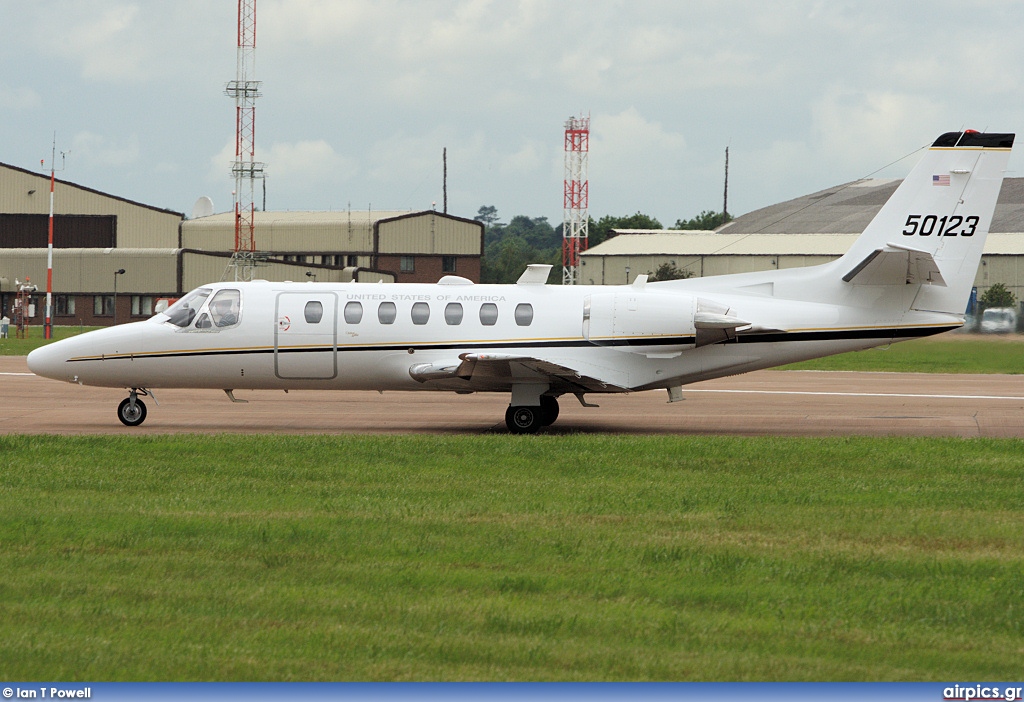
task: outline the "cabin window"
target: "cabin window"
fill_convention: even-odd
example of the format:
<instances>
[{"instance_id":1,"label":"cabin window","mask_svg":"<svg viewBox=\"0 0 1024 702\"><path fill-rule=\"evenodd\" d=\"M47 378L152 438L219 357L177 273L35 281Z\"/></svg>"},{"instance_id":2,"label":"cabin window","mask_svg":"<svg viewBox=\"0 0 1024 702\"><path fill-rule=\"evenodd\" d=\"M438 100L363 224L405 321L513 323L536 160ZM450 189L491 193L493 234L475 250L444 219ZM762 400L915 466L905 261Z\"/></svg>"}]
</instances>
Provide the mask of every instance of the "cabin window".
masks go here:
<instances>
[{"instance_id":1,"label":"cabin window","mask_svg":"<svg viewBox=\"0 0 1024 702\"><path fill-rule=\"evenodd\" d=\"M444 315L447 325L458 325L462 322L464 313L462 305L456 302L446 304Z\"/></svg>"},{"instance_id":2,"label":"cabin window","mask_svg":"<svg viewBox=\"0 0 1024 702\"><path fill-rule=\"evenodd\" d=\"M213 291L209 288L200 288L191 292L166 310L165 313L168 318L168 322L180 328L184 328L190 325L194 319L197 311Z\"/></svg>"},{"instance_id":3,"label":"cabin window","mask_svg":"<svg viewBox=\"0 0 1024 702\"><path fill-rule=\"evenodd\" d=\"M424 302L418 302L413 305L411 312L412 322L417 325L424 325L428 322L430 314L430 309L428 304Z\"/></svg>"},{"instance_id":4,"label":"cabin window","mask_svg":"<svg viewBox=\"0 0 1024 702\"><path fill-rule=\"evenodd\" d=\"M392 302L382 302L378 308L378 319L381 324L388 325L392 324L395 322L397 315L396 305Z\"/></svg>"},{"instance_id":5,"label":"cabin window","mask_svg":"<svg viewBox=\"0 0 1024 702\"><path fill-rule=\"evenodd\" d=\"M311 301L306 303L304 310L304 317L307 324L317 324L323 319L323 304L319 301Z\"/></svg>"},{"instance_id":6,"label":"cabin window","mask_svg":"<svg viewBox=\"0 0 1024 702\"><path fill-rule=\"evenodd\" d=\"M350 301L345 305L344 312L344 317L347 324L359 324L363 314L363 309L361 303L357 301Z\"/></svg>"},{"instance_id":7,"label":"cabin window","mask_svg":"<svg viewBox=\"0 0 1024 702\"><path fill-rule=\"evenodd\" d=\"M481 305L479 316L481 324L485 326L491 326L495 325L498 318L498 309L496 304L492 303L485 303Z\"/></svg>"},{"instance_id":8,"label":"cabin window","mask_svg":"<svg viewBox=\"0 0 1024 702\"><path fill-rule=\"evenodd\" d=\"M236 289L225 289L216 293L210 303L209 308L213 323L216 327L221 328L232 326L238 323L240 311L240 291Z\"/></svg>"},{"instance_id":9,"label":"cabin window","mask_svg":"<svg viewBox=\"0 0 1024 702\"><path fill-rule=\"evenodd\" d=\"M522 326L529 326L533 320L533 308L531 304L527 303L520 303L515 307L514 317L517 325Z\"/></svg>"}]
</instances>

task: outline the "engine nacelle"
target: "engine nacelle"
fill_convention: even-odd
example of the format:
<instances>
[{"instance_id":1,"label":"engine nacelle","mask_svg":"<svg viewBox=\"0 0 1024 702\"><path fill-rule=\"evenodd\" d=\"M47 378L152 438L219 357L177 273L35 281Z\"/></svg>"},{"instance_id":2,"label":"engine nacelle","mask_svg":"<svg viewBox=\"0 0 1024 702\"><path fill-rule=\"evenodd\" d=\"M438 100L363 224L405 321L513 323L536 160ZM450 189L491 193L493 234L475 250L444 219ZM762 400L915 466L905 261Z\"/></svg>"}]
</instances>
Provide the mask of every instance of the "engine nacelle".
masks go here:
<instances>
[{"instance_id":1,"label":"engine nacelle","mask_svg":"<svg viewBox=\"0 0 1024 702\"><path fill-rule=\"evenodd\" d=\"M596 345L613 347L619 350L651 356L677 355L684 350L694 348L696 341L696 329L693 323L697 300L693 296L678 293L670 294L628 290L594 294L587 297L584 304L583 333L586 339Z\"/></svg>"},{"instance_id":2,"label":"engine nacelle","mask_svg":"<svg viewBox=\"0 0 1024 702\"><path fill-rule=\"evenodd\" d=\"M750 323L735 316L729 307L716 302L681 293L672 294L619 291L594 294L585 298L583 324L584 337L594 345L609 346L626 352L643 354L650 357L675 356L686 350L736 339L736 330L749 327Z\"/></svg>"}]
</instances>

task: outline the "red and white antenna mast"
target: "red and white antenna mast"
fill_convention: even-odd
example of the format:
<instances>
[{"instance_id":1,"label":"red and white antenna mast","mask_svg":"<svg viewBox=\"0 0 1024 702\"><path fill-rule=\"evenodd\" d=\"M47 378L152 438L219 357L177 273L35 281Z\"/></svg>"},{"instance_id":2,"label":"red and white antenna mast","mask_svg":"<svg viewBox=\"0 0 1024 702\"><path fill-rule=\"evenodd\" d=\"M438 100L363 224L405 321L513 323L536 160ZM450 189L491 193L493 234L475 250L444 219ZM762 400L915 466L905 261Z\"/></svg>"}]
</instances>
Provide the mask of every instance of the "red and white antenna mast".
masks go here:
<instances>
[{"instance_id":1,"label":"red and white antenna mast","mask_svg":"<svg viewBox=\"0 0 1024 702\"><path fill-rule=\"evenodd\" d=\"M235 247L230 267L234 268L236 280L252 280L257 259L254 236L255 182L265 177L265 164L255 160L255 101L260 95L259 90L261 83L255 79L256 11L256 0L238 0L237 58L236 79L227 84L225 94L235 99L236 108L236 156L231 168L235 181Z\"/></svg>"},{"instance_id":2,"label":"red and white antenna mast","mask_svg":"<svg viewBox=\"0 0 1024 702\"><path fill-rule=\"evenodd\" d=\"M588 240L588 210L589 188L587 177L590 125L590 115L586 117L570 117L565 123L565 164L563 214L563 285L573 285L580 282L579 268L580 262L579 257L581 252L586 251Z\"/></svg>"},{"instance_id":3,"label":"red and white antenna mast","mask_svg":"<svg viewBox=\"0 0 1024 702\"><path fill-rule=\"evenodd\" d=\"M50 188L48 230L46 297L44 327L44 339L52 339L52 320L53 262L54 226L55 161L56 149L55 143L56 133L54 137L51 159ZM62 152L62 170L66 152ZM41 166L45 165L45 161L41 160Z\"/></svg>"}]
</instances>

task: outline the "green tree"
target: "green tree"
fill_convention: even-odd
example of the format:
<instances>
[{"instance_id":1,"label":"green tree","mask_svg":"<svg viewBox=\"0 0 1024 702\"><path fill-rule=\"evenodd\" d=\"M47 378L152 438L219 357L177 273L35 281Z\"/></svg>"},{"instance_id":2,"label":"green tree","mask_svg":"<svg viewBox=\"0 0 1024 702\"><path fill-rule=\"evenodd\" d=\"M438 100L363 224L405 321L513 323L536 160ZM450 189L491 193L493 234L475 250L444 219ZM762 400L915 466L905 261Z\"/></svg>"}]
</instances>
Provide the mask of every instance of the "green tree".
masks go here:
<instances>
[{"instance_id":1,"label":"green tree","mask_svg":"<svg viewBox=\"0 0 1024 702\"><path fill-rule=\"evenodd\" d=\"M1016 303L1016 297L1013 292L1006 288L1005 284L998 282L989 287L979 300L980 305L982 309L1001 307L1015 307Z\"/></svg>"},{"instance_id":2,"label":"green tree","mask_svg":"<svg viewBox=\"0 0 1024 702\"><path fill-rule=\"evenodd\" d=\"M473 218L476 220L484 223L485 227L488 227L497 223L498 217L497 208L493 206L481 206L478 211L478 214Z\"/></svg>"},{"instance_id":3,"label":"green tree","mask_svg":"<svg viewBox=\"0 0 1024 702\"><path fill-rule=\"evenodd\" d=\"M655 218L639 212L633 215L617 217L607 215L596 221L590 219L588 223L588 247L596 246L614 235L612 229L644 229L648 230L663 229L662 224Z\"/></svg>"},{"instance_id":4,"label":"green tree","mask_svg":"<svg viewBox=\"0 0 1024 702\"><path fill-rule=\"evenodd\" d=\"M517 215L507 224L494 223L486 227L484 257L482 262L481 281L487 283L514 283L529 263L548 263L561 265L561 235L551 226L546 217L532 217Z\"/></svg>"},{"instance_id":5,"label":"green tree","mask_svg":"<svg viewBox=\"0 0 1024 702\"><path fill-rule=\"evenodd\" d=\"M732 216L727 213L721 212L714 212L710 210L704 210L697 217L687 220L677 220L674 228L680 230L701 230L708 231L716 229L720 226L732 220Z\"/></svg>"},{"instance_id":6,"label":"green tree","mask_svg":"<svg viewBox=\"0 0 1024 702\"><path fill-rule=\"evenodd\" d=\"M667 262L660 265L654 273L649 273L649 281L652 282L682 279L686 279L694 277L694 271L678 269L675 264Z\"/></svg>"}]
</instances>

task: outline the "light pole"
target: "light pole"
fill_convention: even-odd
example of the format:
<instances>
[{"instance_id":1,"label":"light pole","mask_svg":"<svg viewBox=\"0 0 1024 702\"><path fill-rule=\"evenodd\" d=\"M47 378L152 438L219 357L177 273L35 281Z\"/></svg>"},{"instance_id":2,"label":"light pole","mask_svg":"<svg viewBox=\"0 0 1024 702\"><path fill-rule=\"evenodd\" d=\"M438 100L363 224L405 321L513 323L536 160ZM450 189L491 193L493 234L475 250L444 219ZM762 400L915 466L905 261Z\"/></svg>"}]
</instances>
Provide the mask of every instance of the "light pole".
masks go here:
<instances>
[{"instance_id":1,"label":"light pole","mask_svg":"<svg viewBox=\"0 0 1024 702\"><path fill-rule=\"evenodd\" d=\"M113 322L112 326L116 325L117 313L117 276L125 274L125 269L121 268L114 271L113 278Z\"/></svg>"},{"instance_id":2,"label":"light pole","mask_svg":"<svg viewBox=\"0 0 1024 702\"><path fill-rule=\"evenodd\" d=\"M627 286L629 283L629 278L631 269L629 265L627 265L626 267L625 265L626 282Z\"/></svg>"},{"instance_id":3,"label":"light pole","mask_svg":"<svg viewBox=\"0 0 1024 702\"><path fill-rule=\"evenodd\" d=\"M317 275L310 271L306 271L306 276L312 278L312 282L317 282Z\"/></svg>"}]
</instances>

